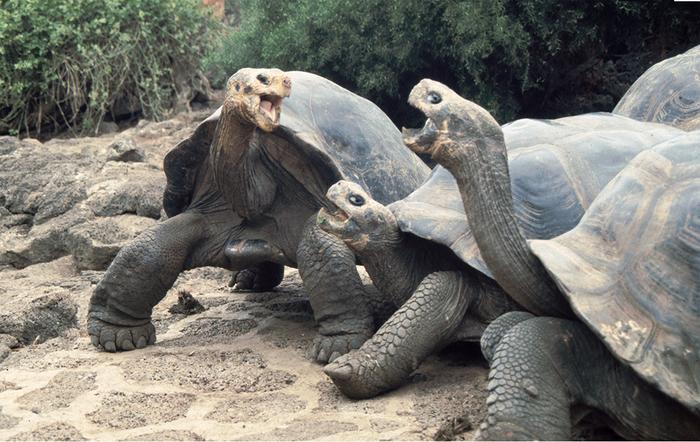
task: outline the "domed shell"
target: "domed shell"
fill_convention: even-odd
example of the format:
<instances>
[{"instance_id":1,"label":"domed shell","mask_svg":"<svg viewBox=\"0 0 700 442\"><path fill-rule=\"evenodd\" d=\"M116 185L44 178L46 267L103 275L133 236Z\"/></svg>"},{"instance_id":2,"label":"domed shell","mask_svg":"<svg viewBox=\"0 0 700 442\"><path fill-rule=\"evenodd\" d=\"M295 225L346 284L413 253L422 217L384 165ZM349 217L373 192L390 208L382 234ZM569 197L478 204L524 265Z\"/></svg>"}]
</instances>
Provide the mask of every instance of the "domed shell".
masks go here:
<instances>
[{"instance_id":1,"label":"domed shell","mask_svg":"<svg viewBox=\"0 0 700 442\"><path fill-rule=\"evenodd\" d=\"M580 318L594 331L620 360L631 367L643 378L696 412L700 412L700 131L695 131L678 137L640 154L605 187L576 228L552 240L530 240L530 247L543 263Z\"/></svg>"},{"instance_id":2,"label":"domed shell","mask_svg":"<svg viewBox=\"0 0 700 442\"><path fill-rule=\"evenodd\" d=\"M384 113L373 103L320 76L304 72L287 72L292 81L292 94L283 104L279 127L272 133L259 132L258 144L272 161L289 167L283 167L320 202L324 200L327 187L341 179L353 181L363 186L376 200L386 204L404 197L427 178L430 170L418 157L403 145L401 133ZM220 115L220 109L197 127L193 135L181 142L166 155L164 162L167 184L164 196L164 207L169 217L179 213L189 205L199 167L209 154L209 150ZM283 138L295 151L284 151L278 147L284 144L265 141L274 137Z\"/></svg>"},{"instance_id":3,"label":"domed shell","mask_svg":"<svg viewBox=\"0 0 700 442\"><path fill-rule=\"evenodd\" d=\"M700 129L700 46L696 46L685 53L665 60L656 64L647 70L628 90L612 112L644 121L658 122L689 130Z\"/></svg>"},{"instance_id":4,"label":"domed shell","mask_svg":"<svg viewBox=\"0 0 700 442\"><path fill-rule=\"evenodd\" d=\"M599 192L638 153L685 132L666 125L640 122L629 118L607 113L594 113L551 120L523 119L504 125L503 129L509 157L509 166L514 208L522 231L527 238L546 239L555 237L574 228ZM464 262L488 276L493 277L481 256L470 229L456 181L446 169L438 166L433 171L428 181L404 199L389 206L395 215L402 231L447 246Z\"/></svg>"}]
</instances>

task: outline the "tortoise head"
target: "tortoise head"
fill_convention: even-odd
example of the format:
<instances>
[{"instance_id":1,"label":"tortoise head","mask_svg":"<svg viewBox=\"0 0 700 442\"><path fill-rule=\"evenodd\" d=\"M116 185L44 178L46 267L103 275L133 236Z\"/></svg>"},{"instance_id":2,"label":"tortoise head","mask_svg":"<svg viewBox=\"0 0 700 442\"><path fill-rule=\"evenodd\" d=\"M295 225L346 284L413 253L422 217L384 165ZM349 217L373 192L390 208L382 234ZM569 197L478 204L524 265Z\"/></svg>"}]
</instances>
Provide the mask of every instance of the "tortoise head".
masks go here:
<instances>
[{"instance_id":1,"label":"tortoise head","mask_svg":"<svg viewBox=\"0 0 700 442\"><path fill-rule=\"evenodd\" d=\"M241 122L252 124L267 132L273 131L279 124L283 99L290 96L291 88L291 78L279 69L263 69L243 68L230 77L226 86L225 97L223 106L225 111L235 115Z\"/></svg>"},{"instance_id":2,"label":"tortoise head","mask_svg":"<svg viewBox=\"0 0 700 442\"><path fill-rule=\"evenodd\" d=\"M402 129L404 143L413 151L420 154L429 154L436 159L444 148L456 142L470 141L487 136L498 135L502 136L501 128L493 117L484 109L478 105L461 97L455 92L443 84L429 79L423 79L412 89L408 100L409 104L422 112L427 118L425 125L420 129Z\"/></svg>"},{"instance_id":3,"label":"tortoise head","mask_svg":"<svg viewBox=\"0 0 700 442\"><path fill-rule=\"evenodd\" d=\"M378 246L382 247L391 242L398 242L400 238L399 226L394 215L387 207L376 201L358 184L347 181L339 181L328 189L326 197L334 207L333 209L321 209L317 217L317 223L323 230L336 236L342 240L352 249L359 252L373 249Z\"/></svg>"}]
</instances>

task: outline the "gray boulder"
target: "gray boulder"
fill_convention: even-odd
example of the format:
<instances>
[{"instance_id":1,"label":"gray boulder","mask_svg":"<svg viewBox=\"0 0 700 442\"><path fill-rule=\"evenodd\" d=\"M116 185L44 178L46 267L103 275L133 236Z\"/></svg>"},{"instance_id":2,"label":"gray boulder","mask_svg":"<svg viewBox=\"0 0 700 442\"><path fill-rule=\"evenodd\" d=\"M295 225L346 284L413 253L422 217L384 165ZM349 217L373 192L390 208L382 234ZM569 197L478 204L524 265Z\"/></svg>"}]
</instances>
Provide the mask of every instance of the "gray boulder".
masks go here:
<instances>
[{"instance_id":1,"label":"gray boulder","mask_svg":"<svg viewBox=\"0 0 700 442\"><path fill-rule=\"evenodd\" d=\"M161 216L161 200L165 183L164 174L156 165L145 162L147 153L130 138L122 138L116 141L106 137L61 140L55 139L43 144L35 140L0 136L0 264L21 268L37 263L51 261L65 255L74 255L78 269L104 269L124 243L136 236Z\"/></svg>"}]
</instances>

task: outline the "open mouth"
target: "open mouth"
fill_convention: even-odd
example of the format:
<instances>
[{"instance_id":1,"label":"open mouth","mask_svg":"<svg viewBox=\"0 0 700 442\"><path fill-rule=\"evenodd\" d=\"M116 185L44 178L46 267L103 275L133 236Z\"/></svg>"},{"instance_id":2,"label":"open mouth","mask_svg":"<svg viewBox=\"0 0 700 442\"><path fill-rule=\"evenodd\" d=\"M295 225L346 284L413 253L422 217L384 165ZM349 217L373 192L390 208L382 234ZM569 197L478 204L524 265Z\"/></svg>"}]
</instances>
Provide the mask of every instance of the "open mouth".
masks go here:
<instances>
[{"instance_id":1,"label":"open mouth","mask_svg":"<svg viewBox=\"0 0 700 442\"><path fill-rule=\"evenodd\" d=\"M336 206L328 209L326 208L321 208L317 217L317 221L320 227L325 230L342 231L348 222L349 220L349 215L344 211Z\"/></svg>"},{"instance_id":2,"label":"open mouth","mask_svg":"<svg viewBox=\"0 0 700 442\"><path fill-rule=\"evenodd\" d=\"M280 118L281 110L281 106L283 99L283 97L276 95L261 95L260 100L259 108L262 115L274 123L278 123Z\"/></svg>"},{"instance_id":3,"label":"open mouth","mask_svg":"<svg viewBox=\"0 0 700 442\"><path fill-rule=\"evenodd\" d=\"M417 147L424 150L432 146L432 144L436 141L438 134L438 129L432 119L428 118L427 119L423 127L419 129L402 128L403 143L410 147Z\"/></svg>"}]
</instances>

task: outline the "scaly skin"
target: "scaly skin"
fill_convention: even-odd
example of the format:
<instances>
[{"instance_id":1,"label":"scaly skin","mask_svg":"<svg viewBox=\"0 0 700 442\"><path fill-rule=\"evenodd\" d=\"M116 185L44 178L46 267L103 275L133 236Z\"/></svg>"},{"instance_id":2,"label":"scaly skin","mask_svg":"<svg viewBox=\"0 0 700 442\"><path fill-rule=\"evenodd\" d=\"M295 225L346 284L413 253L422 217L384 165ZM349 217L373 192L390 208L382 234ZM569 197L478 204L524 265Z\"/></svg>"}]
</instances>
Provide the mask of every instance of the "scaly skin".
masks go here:
<instances>
[{"instance_id":1,"label":"scaly skin","mask_svg":"<svg viewBox=\"0 0 700 442\"><path fill-rule=\"evenodd\" d=\"M88 330L93 344L108 351L127 350L143 347L156 341L155 330L150 320L152 308L163 298L182 270L202 266L231 267L224 254L225 247L229 240L241 232L240 218L226 206L225 200L234 205L246 199L254 201L252 211L259 210L260 198L220 192L227 177L238 176L230 170L221 170L230 164L222 160L238 160L245 152L236 143L245 143L257 127L267 131L275 130L279 121L279 109L282 98L289 95L290 81L280 70L257 70L243 69L230 78L224 108L228 117L217 128L217 138L212 147L214 160L201 166L198 172L197 187L190 190L195 196L184 211L144 232L120 251L111 264L92 296L88 316ZM272 102L271 110L265 110L263 95ZM210 185L218 171L218 188ZM261 75L267 76L267 84L261 84ZM256 82L246 91L245 82Z\"/></svg>"},{"instance_id":2,"label":"scaly skin","mask_svg":"<svg viewBox=\"0 0 700 442\"><path fill-rule=\"evenodd\" d=\"M422 131L404 130L404 142L416 153L427 154L452 173L458 184L471 229L482 256L495 279L515 301L533 313L565 317L574 317L568 303L549 276L539 260L532 254L520 229L513 208L506 147L501 127L491 115L478 105L462 98L453 91L440 83L424 79L412 89L408 102L423 112L429 118Z\"/></svg>"},{"instance_id":3,"label":"scaly skin","mask_svg":"<svg viewBox=\"0 0 700 442\"><path fill-rule=\"evenodd\" d=\"M423 79L410 94L409 102L424 112L429 119L422 131L404 131L405 141L415 152L428 153L455 176L472 230L483 257L498 283L518 302L535 313L560 316L528 319L523 313L510 313L492 323L482 336L484 353L492 361L489 379L488 416L478 437L490 440L525 439L529 440L568 439L572 436L572 415L575 408L583 407L602 412L619 434L631 439L696 439L700 434L700 417L640 378L629 366L617 360L582 322L563 318L573 317L568 303L542 265L530 250L513 213L506 151L502 131L494 119L481 107L462 98L440 83Z\"/></svg>"},{"instance_id":4,"label":"scaly skin","mask_svg":"<svg viewBox=\"0 0 700 442\"><path fill-rule=\"evenodd\" d=\"M361 278L357 272L355 256L342 241L320 229L316 224L314 215L307 223L297 253L299 272L306 290L319 327L319 334L315 339L309 355L312 359L322 363L331 361L353 349L359 348L374 332L374 320L367 301Z\"/></svg>"},{"instance_id":5,"label":"scaly skin","mask_svg":"<svg viewBox=\"0 0 700 442\"><path fill-rule=\"evenodd\" d=\"M519 323L534 317L531 313L522 311L517 311L504 314L492 321L482 335L480 343L482 354L490 365L493 361L493 356L497 346L504 335L512 328Z\"/></svg>"},{"instance_id":6,"label":"scaly skin","mask_svg":"<svg viewBox=\"0 0 700 442\"><path fill-rule=\"evenodd\" d=\"M489 379L488 416L477 437L484 440L527 439L531 440L570 439L572 434L571 407L583 406L602 411L612 419L612 428L625 438L637 439L680 440L696 440L700 435L700 419L674 400L664 395L641 379L629 368L614 358L595 335L581 322L545 317L527 319L520 313L512 312L505 315L492 323L483 335L489 342L481 345L494 348Z\"/></svg>"},{"instance_id":7,"label":"scaly skin","mask_svg":"<svg viewBox=\"0 0 700 442\"><path fill-rule=\"evenodd\" d=\"M198 247L207 248L207 224L204 216L196 213L185 212L145 231L121 250L108 269L104 277L97 286L91 298L88 319L88 330L93 344L108 351L127 350L144 347L155 342L156 338L155 331L150 319L152 309L165 295L183 269L196 266L197 262L187 262Z\"/></svg>"},{"instance_id":8,"label":"scaly skin","mask_svg":"<svg viewBox=\"0 0 700 442\"><path fill-rule=\"evenodd\" d=\"M383 392L399 387L426 357L448 342L460 324L471 300L461 272L439 272L430 274L423 280L409 300L393 315L361 349L340 357L324 368L324 372L331 377L338 388L349 397L360 399L373 397Z\"/></svg>"},{"instance_id":9,"label":"scaly skin","mask_svg":"<svg viewBox=\"0 0 700 442\"><path fill-rule=\"evenodd\" d=\"M426 357L446 344L459 338L457 331L465 329L473 330L473 324L482 324L515 307L500 289L485 285L457 258L442 246L402 233L391 211L371 198L361 187L352 182L340 181L331 187L326 194L336 207L334 211L321 210L317 219L320 226L343 240L356 252L376 286L383 292L384 296L402 306L387 321L374 336L359 349L342 356L323 369L345 395L355 398L369 398L401 385Z\"/></svg>"},{"instance_id":10,"label":"scaly skin","mask_svg":"<svg viewBox=\"0 0 700 442\"><path fill-rule=\"evenodd\" d=\"M376 329L371 307L377 307L382 315L386 315L388 303L365 300L362 284L355 268L355 257L345 245L313 226L304 229L304 222L324 204L315 187L308 187L293 172L307 157L297 151L287 164L283 156L295 145L282 134L266 135L278 128L282 99L290 94L291 81L287 75L276 69L242 69L228 80L225 100L219 115L214 115L188 140L166 157L166 167L170 172L165 204L172 218L136 239L120 253L111 265L91 301L89 330L96 345L112 351L129 349L156 341L150 318L152 307L160 301L182 270L199 266L217 266L233 270L247 269L236 275L237 288L260 290L272 288L282 279L282 265L299 265L322 334L315 341L311 354L316 361L324 362L361 345ZM228 246L237 241L257 241L262 239L283 252L284 260L271 247L269 255L265 245L237 251ZM186 214L200 214L206 222L206 229L191 231L193 226L178 222ZM305 167L327 167L327 163L317 158L318 164ZM212 146L207 152L202 146Z\"/></svg>"}]
</instances>

